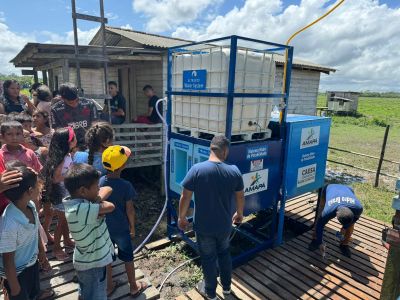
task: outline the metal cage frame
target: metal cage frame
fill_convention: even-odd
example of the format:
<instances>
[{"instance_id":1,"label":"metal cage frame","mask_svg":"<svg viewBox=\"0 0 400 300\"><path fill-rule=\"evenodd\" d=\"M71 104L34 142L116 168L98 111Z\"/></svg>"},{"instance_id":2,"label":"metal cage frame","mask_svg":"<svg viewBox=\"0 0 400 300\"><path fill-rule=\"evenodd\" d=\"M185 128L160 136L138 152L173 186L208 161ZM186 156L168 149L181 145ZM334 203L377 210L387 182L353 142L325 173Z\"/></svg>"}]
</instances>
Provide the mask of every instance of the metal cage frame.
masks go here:
<instances>
[{"instance_id":1,"label":"metal cage frame","mask_svg":"<svg viewBox=\"0 0 400 300\"><path fill-rule=\"evenodd\" d=\"M170 183L170 154L169 139L176 138L188 142L205 146L209 146L210 141L181 134L172 132L171 128L172 116L172 96L177 95L218 97L227 99L226 124L225 136L229 139L231 139L233 112L234 101L235 97L248 98L278 98L282 99L279 136L282 141L282 147L280 163L281 169L281 188L282 192L279 198L278 226L273 227L276 231L273 239L260 243L253 249L233 258L234 266L244 262L256 253L270 247L280 245L282 241L285 206L286 199L284 171L285 165L285 126L287 115L287 110L289 99L289 95L294 48L291 46L234 35L224 37L186 44L169 48L168 53L167 80L167 89L166 93L168 98L167 111L168 139L167 176L168 196L167 219L168 237L172 238L177 235L181 238L193 248L197 250L196 243L184 232L177 227L177 222L178 216L175 208L173 199L177 199L177 194L169 189ZM175 91L172 87L172 76L173 54L185 51L191 52L187 48L221 42L228 43L224 47L229 47L230 51L228 77L228 88L227 92L187 91ZM260 45L265 49L259 50L248 47L244 47L250 51L261 52L286 52L287 57L286 66L287 70L285 79L286 83L284 92L280 94L272 93L239 93L235 92L236 56L241 42ZM193 221L192 216L188 221Z\"/></svg>"}]
</instances>

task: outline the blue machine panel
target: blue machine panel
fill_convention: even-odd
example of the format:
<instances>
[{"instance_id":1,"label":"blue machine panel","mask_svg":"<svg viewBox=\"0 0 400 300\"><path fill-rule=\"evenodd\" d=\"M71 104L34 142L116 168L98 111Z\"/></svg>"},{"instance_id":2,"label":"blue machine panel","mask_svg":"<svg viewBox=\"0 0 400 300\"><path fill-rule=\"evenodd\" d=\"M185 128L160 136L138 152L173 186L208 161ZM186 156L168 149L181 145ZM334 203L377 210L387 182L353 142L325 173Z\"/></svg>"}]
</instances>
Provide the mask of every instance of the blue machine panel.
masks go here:
<instances>
[{"instance_id":1,"label":"blue machine panel","mask_svg":"<svg viewBox=\"0 0 400 300\"><path fill-rule=\"evenodd\" d=\"M209 147L198 145L194 145L193 160L194 163L192 164L195 164L208 160L210 154L210 150Z\"/></svg>"},{"instance_id":2,"label":"blue machine panel","mask_svg":"<svg viewBox=\"0 0 400 300\"><path fill-rule=\"evenodd\" d=\"M282 143L279 139L278 141L269 141L233 144L230 149L230 153L227 162L237 165L239 169L242 173L245 187L245 207L244 211L245 215L257 212L263 209L271 208L277 203L279 192L281 177L279 163L280 165L280 156Z\"/></svg>"},{"instance_id":3,"label":"blue machine panel","mask_svg":"<svg viewBox=\"0 0 400 300\"><path fill-rule=\"evenodd\" d=\"M193 144L182 140L171 139L170 142L170 189L176 193L181 195L182 189L181 183L185 176L192 165L193 148Z\"/></svg>"},{"instance_id":4,"label":"blue machine panel","mask_svg":"<svg viewBox=\"0 0 400 300\"><path fill-rule=\"evenodd\" d=\"M318 189L324 185L324 181L328 148L331 119L321 117L288 115L287 122L287 137L285 159L285 183L287 194L287 199Z\"/></svg>"}]
</instances>

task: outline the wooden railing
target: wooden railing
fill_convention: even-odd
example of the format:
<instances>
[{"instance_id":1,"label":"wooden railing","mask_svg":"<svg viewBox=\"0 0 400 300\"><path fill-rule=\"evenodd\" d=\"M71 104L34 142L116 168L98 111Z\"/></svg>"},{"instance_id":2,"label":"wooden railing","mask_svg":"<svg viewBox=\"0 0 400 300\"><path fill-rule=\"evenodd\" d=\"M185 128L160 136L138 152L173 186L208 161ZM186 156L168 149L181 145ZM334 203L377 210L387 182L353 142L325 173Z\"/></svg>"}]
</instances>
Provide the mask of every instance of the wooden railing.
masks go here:
<instances>
[{"instance_id":1,"label":"wooden railing","mask_svg":"<svg viewBox=\"0 0 400 300\"><path fill-rule=\"evenodd\" d=\"M164 141L163 124L146 125L148 124L127 123L129 124L113 125L115 132L115 144L123 145L128 147L132 150L132 154L127 166L129 168L148 166L161 165L163 162L163 147Z\"/></svg>"}]
</instances>

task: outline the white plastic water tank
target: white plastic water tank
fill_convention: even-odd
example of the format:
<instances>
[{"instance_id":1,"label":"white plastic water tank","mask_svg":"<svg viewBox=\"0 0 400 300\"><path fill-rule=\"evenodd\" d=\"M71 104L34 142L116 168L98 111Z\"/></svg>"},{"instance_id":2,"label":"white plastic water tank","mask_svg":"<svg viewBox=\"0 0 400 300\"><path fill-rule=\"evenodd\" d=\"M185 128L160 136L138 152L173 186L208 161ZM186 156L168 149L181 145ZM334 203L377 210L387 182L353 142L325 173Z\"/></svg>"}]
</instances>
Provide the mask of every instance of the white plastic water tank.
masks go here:
<instances>
[{"instance_id":1,"label":"white plastic water tank","mask_svg":"<svg viewBox=\"0 0 400 300\"><path fill-rule=\"evenodd\" d=\"M194 137L200 133L219 134L225 134L227 97L173 96L172 127L176 130L189 130ZM174 61L172 73L173 81L172 87L174 91L194 91L183 88L183 71L206 70L206 85L203 92L211 92L226 93L228 89L230 50L222 47L214 47L194 53L177 53L173 56ZM272 54L242 50L238 50L236 58L235 93L273 93L275 79L275 63ZM232 135L243 135L248 137L255 132L269 133L268 124L271 116L272 102L270 98L235 98L233 110ZM249 121L258 123L250 126Z\"/></svg>"}]
</instances>

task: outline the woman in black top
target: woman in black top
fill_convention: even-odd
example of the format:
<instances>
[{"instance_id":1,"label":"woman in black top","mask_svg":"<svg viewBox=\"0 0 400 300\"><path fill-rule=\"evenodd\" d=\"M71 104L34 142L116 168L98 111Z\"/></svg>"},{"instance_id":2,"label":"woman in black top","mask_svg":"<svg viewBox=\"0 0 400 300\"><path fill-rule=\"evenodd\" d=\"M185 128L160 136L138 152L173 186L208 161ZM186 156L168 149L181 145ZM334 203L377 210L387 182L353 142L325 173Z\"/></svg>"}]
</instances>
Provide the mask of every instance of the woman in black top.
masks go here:
<instances>
[{"instance_id":1,"label":"woman in black top","mask_svg":"<svg viewBox=\"0 0 400 300\"><path fill-rule=\"evenodd\" d=\"M0 103L0 114L5 114L7 115L12 112L16 112L19 113L25 111L32 113L35 108L33 104L30 101L28 97L24 95L20 95L20 86L17 80L6 80L3 84L3 89L4 93L2 103Z\"/></svg>"}]
</instances>

